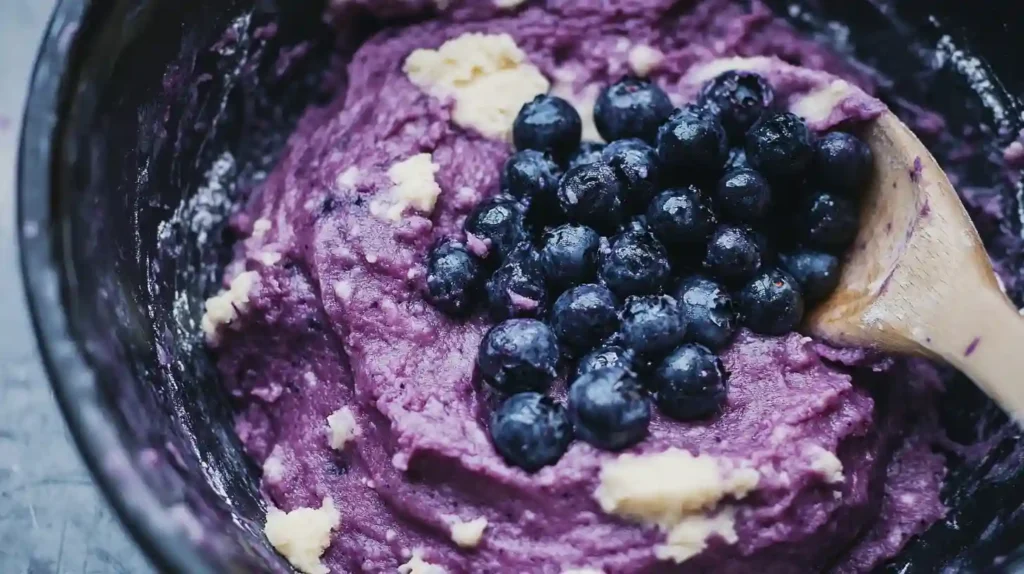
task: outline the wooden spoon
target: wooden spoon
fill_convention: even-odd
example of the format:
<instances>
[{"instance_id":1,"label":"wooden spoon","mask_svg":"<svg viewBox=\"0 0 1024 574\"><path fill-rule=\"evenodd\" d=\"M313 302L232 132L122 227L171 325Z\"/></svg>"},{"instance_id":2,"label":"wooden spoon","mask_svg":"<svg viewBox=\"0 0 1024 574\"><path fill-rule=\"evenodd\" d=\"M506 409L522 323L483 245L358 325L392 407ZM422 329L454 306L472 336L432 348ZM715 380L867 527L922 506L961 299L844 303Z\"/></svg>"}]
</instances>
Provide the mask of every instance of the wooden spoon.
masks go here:
<instances>
[{"instance_id":1,"label":"wooden spoon","mask_svg":"<svg viewBox=\"0 0 1024 574\"><path fill-rule=\"evenodd\" d=\"M862 135L874 154L875 174L863 206L860 231L843 269L838 290L809 316L806 323L812 334L839 345L868 347L895 353L921 355L944 360L962 371L1018 421L1024 421L1024 319L1000 287L979 235L946 175L922 143L894 114L886 112L870 124Z\"/></svg>"}]
</instances>

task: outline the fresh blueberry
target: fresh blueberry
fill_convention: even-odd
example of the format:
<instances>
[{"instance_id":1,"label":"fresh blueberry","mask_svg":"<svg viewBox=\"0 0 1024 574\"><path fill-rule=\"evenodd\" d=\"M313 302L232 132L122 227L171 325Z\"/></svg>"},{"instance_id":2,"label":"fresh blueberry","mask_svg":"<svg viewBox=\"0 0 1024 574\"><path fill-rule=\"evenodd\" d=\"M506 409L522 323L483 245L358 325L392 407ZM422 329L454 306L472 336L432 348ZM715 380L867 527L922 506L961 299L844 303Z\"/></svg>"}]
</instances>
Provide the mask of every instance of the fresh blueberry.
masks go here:
<instances>
[{"instance_id":1,"label":"fresh blueberry","mask_svg":"<svg viewBox=\"0 0 1024 574\"><path fill-rule=\"evenodd\" d=\"M768 335L781 335L793 331L802 320L804 312L804 302L802 293L795 279L786 272L773 268L769 268L761 271L743 287L738 296L738 305L740 313L748 327L755 332Z\"/></svg>"},{"instance_id":2,"label":"fresh blueberry","mask_svg":"<svg viewBox=\"0 0 1024 574\"><path fill-rule=\"evenodd\" d=\"M646 216L647 225L655 236L666 245L674 249L703 245L715 228L717 221L716 216L703 192L693 184L686 187L669 189L657 195L649 205Z\"/></svg>"},{"instance_id":3,"label":"fresh blueberry","mask_svg":"<svg viewBox=\"0 0 1024 574\"><path fill-rule=\"evenodd\" d=\"M799 284L807 304L814 304L824 300L835 290L838 285L840 277L840 261L835 255L806 250L801 250L790 254L779 254L779 260L781 265Z\"/></svg>"},{"instance_id":4,"label":"fresh blueberry","mask_svg":"<svg viewBox=\"0 0 1024 574\"><path fill-rule=\"evenodd\" d=\"M655 402L664 414L677 420L686 421L703 418L713 414L718 411L727 399L727 375L720 359L704 346L696 344L687 344L680 347L668 356L657 368L654 374Z\"/></svg>"},{"instance_id":5,"label":"fresh blueberry","mask_svg":"<svg viewBox=\"0 0 1024 574\"><path fill-rule=\"evenodd\" d=\"M670 263L664 247L651 235L645 231L631 230L614 237L606 252L602 254L599 271L599 276L610 289L621 298L633 295L656 293L662 290L671 273Z\"/></svg>"},{"instance_id":6,"label":"fresh blueberry","mask_svg":"<svg viewBox=\"0 0 1024 574\"><path fill-rule=\"evenodd\" d=\"M510 319L491 328L481 341L477 362L479 370L485 381L498 391L509 394L524 391L545 392L556 378L560 351L556 336L546 324L534 319Z\"/></svg>"},{"instance_id":7,"label":"fresh blueberry","mask_svg":"<svg viewBox=\"0 0 1024 574\"><path fill-rule=\"evenodd\" d=\"M755 73L740 71L728 71L705 84L698 98L698 104L717 114L732 141L741 140L748 129L773 105L774 93L771 87L763 77Z\"/></svg>"},{"instance_id":8,"label":"fresh blueberry","mask_svg":"<svg viewBox=\"0 0 1024 574\"><path fill-rule=\"evenodd\" d=\"M578 362L575 374L575 378L579 378L586 374L601 368L612 367L617 367L629 370L633 370L633 353L620 346L614 345L606 345L595 350L586 355Z\"/></svg>"},{"instance_id":9,"label":"fresh blueberry","mask_svg":"<svg viewBox=\"0 0 1024 574\"><path fill-rule=\"evenodd\" d=\"M615 297L607 287L595 284L585 284L569 290L559 296L552 308L551 319L551 327L564 347L579 353L589 350L614 333L618 327L617 302Z\"/></svg>"},{"instance_id":10,"label":"fresh blueberry","mask_svg":"<svg viewBox=\"0 0 1024 574\"><path fill-rule=\"evenodd\" d=\"M578 148L569 158L567 164L567 168L570 169L579 166L593 163L602 159L602 155L605 145L597 142L582 142Z\"/></svg>"},{"instance_id":11,"label":"fresh blueberry","mask_svg":"<svg viewBox=\"0 0 1024 574\"><path fill-rule=\"evenodd\" d=\"M799 228L803 234L803 240L809 247L832 253L840 253L850 246L856 237L858 229L858 215L855 206L850 200L832 193L822 192L812 195L803 202L797 214Z\"/></svg>"},{"instance_id":12,"label":"fresh blueberry","mask_svg":"<svg viewBox=\"0 0 1024 574\"><path fill-rule=\"evenodd\" d=\"M546 466L555 464L567 450L573 439L572 427L565 409L552 399L536 392L524 392L513 395L504 401L491 415L490 434L495 448L507 462L528 472L534 472Z\"/></svg>"},{"instance_id":13,"label":"fresh blueberry","mask_svg":"<svg viewBox=\"0 0 1024 574\"><path fill-rule=\"evenodd\" d=\"M504 196L499 196L481 202L467 218L464 227L469 245L478 256L486 258L490 261L500 261L505 259L517 245L525 239L526 235L522 206L512 199ZM474 249L474 245L480 246Z\"/></svg>"},{"instance_id":14,"label":"fresh blueberry","mask_svg":"<svg viewBox=\"0 0 1024 574\"><path fill-rule=\"evenodd\" d=\"M494 320L499 321L513 317L536 317L542 315L547 305L547 291L543 273L536 253L527 242L522 242L510 255L507 261L496 270L486 284L489 314Z\"/></svg>"},{"instance_id":15,"label":"fresh blueberry","mask_svg":"<svg viewBox=\"0 0 1024 574\"><path fill-rule=\"evenodd\" d=\"M728 157L728 146L726 132L716 117L705 109L690 104L676 110L658 132L657 143L657 153L665 169L677 180L692 180L695 176L720 173Z\"/></svg>"},{"instance_id":16,"label":"fresh blueberry","mask_svg":"<svg viewBox=\"0 0 1024 574\"><path fill-rule=\"evenodd\" d=\"M746 155L745 149L742 147L737 147L730 149L725 167L726 172L738 169L752 169Z\"/></svg>"},{"instance_id":17,"label":"fresh blueberry","mask_svg":"<svg viewBox=\"0 0 1024 574\"><path fill-rule=\"evenodd\" d=\"M800 175L809 165L814 151L812 134L802 119L791 113L778 113L765 116L748 131L745 140L746 156L753 167L770 178L786 179Z\"/></svg>"},{"instance_id":18,"label":"fresh blueberry","mask_svg":"<svg viewBox=\"0 0 1024 574\"><path fill-rule=\"evenodd\" d=\"M640 442L647 436L651 415L650 404L634 374L623 368L609 367L592 371L579 378L570 385L568 403L569 417L579 438L599 448L609 450L619 450Z\"/></svg>"},{"instance_id":19,"label":"fresh blueberry","mask_svg":"<svg viewBox=\"0 0 1024 574\"><path fill-rule=\"evenodd\" d=\"M571 221L589 226L603 232L613 232L623 221L623 187L614 170L604 161L576 167L568 171L561 180L558 189L558 198L562 210Z\"/></svg>"},{"instance_id":20,"label":"fresh blueberry","mask_svg":"<svg viewBox=\"0 0 1024 574\"><path fill-rule=\"evenodd\" d=\"M630 138L639 138L653 143L659 127L672 112L673 106L667 95L661 88L645 80L627 77L611 85L599 94L594 107L594 120L599 133L607 141L612 141Z\"/></svg>"},{"instance_id":21,"label":"fresh blueberry","mask_svg":"<svg viewBox=\"0 0 1024 574\"><path fill-rule=\"evenodd\" d=\"M468 315L479 298L484 278L484 270L480 260L466 249L462 244L449 240L443 240L434 247L428 255L426 276L427 300L434 306L449 316L460 317Z\"/></svg>"},{"instance_id":22,"label":"fresh blueberry","mask_svg":"<svg viewBox=\"0 0 1024 574\"><path fill-rule=\"evenodd\" d=\"M596 277L600 245L600 236L593 230L588 227L572 224L566 224L550 230L545 233L539 257L549 285L556 289L560 290L591 281Z\"/></svg>"},{"instance_id":23,"label":"fresh blueberry","mask_svg":"<svg viewBox=\"0 0 1024 574\"><path fill-rule=\"evenodd\" d=\"M620 339L625 347L644 357L656 356L667 352L683 342L686 332L686 327L676 299L667 295L648 295L631 297L627 299L621 313Z\"/></svg>"},{"instance_id":24,"label":"fresh blueberry","mask_svg":"<svg viewBox=\"0 0 1024 574\"><path fill-rule=\"evenodd\" d=\"M543 94L537 96L522 107L513 124L513 143L518 150L528 149L551 152L555 157L565 159L581 143L582 123L579 113L568 101L558 97Z\"/></svg>"},{"instance_id":25,"label":"fresh blueberry","mask_svg":"<svg viewBox=\"0 0 1024 574\"><path fill-rule=\"evenodd\" d=\"M763 256L761 243L755 232L745 227L729 225L721 225L712 235L707 244L707 248L703 266L708 273L717 278L730 283L742 283L752 277L761 267Z\"/></svg>"},{"instance_id":26,"label":"fresh blueberry","mask_svg":"<svg viewBox=\"0 0 1024 574\"><path fill-rule=\"evenodd\" d=\"M820 188L830 190L853 198L865 189L871 177L873 168L873 156L871 150L864 142L852 135L841 132L831 132L816 142L810 172L811 181Z\"/></svg>"},{"instance_id":27,"label":"fresh blueberry","mask_svg":"<svg viewBox=\"0 0 1024 574\"><path fill-rule=\"evenodd\" d=\"M660 187L661 169L657 153L652 147L642 140L634 138L612 142L603 150L602 157L615 171L624 187L624 202L631 212L642 212Z\"/></svg>"},{"instance_id":28,"label":"fresh blueberry","mask_svg":"<svg viewBox=\"0 0 1024 574\"><path fill-rule=\"evenodd\" d=\"M562 171L549 154L533 150L524 150L515 153L506 160L500 178L500 185L502 192L521 202L530 206L532 212L549 211L551 215L557 213L557 194L558 184Z\"/></svg>"},{"instance_id":29,"label":"fresh blueberry","mask_svg":"<svg viewBox=\"0 0 1024 574\"><path fill-rule=\"evenodd\" d=\"M741 223L753 223L761 220L767 213L771 203L771 191L768 181L755 170L744 168L734 170L728 171L719 182L717 188L716 205L721 211L724 218Z\"/></svg>"},{"instance_id":30,"label":"fresh blueberry","mask_svg":"<svg viewBox=\"0 0 1024 574\"><path fill-rule=\"evenodd\" d=\"M731 296L723 286L713 280L699 276L692 276L681 283L675 294L686 328L686 339L716 350L722 349L728 344L736 328L736 317Z\"/></svg>"}]
</instances>

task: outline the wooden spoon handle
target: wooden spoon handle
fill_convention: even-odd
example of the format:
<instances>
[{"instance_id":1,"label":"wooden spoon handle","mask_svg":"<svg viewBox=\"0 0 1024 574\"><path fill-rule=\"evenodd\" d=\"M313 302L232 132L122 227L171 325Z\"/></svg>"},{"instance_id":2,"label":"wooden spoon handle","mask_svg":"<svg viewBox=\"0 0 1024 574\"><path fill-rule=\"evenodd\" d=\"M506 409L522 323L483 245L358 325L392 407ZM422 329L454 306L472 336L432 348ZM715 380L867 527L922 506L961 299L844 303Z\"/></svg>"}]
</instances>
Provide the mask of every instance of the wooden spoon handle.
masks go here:
<instances>
[{"instance_id":1,"label":"wooden spoon handle","mask_svg":"<svg viewBox=\"0 0 1024 574\"><path fill-rule=\"evenodd\" d=\"M945 309L927 339L920 342L925 348L944 359L969 377L1019 422L1024 423L1024 319L1009 299L997 289L979 289Z\"/></svg>"}]
</instances>

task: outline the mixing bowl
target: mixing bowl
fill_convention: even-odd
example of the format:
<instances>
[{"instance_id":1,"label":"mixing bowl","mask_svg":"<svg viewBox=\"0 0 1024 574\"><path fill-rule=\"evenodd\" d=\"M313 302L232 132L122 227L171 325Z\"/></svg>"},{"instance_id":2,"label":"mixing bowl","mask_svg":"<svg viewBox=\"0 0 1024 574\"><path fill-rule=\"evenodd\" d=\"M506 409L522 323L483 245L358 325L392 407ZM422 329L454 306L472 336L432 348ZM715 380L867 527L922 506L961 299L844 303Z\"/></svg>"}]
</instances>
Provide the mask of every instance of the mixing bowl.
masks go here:
<instances>
[{"instance_id":1,"label":"mixing bowl","mask_svg":"<svg viewBox=\"0 0 1024 574\"><path fill-rule=\"evenodd\" d=\"M199 332L203 300L216 291L232 238L225 228L226 217L242 195L265 175L300 112L345 86L338 62L380 24L369 17L328 27L322 20L323 2L255 0L62 0L55 11L38 58L25 119L20 162L19 211L23 269L37 336L58 399L87 464L128 528L161 570L195 573L290 570L261 535L265 508L258 491L258 469L246 458L231 427L231 402L221 389ZM1011 217L1003 223L976 213L990 249L1015 264L1022 262L1018 245L1005 239L1022 231L1021 188L1007 170L995 168L989 158L1019 134L1024 70L1015 60L1024 47L1024 8L1013 2L851 0L847 2L775 2L773 7L803 30L878 72L883 99L898 110L913 114L919 105L945 116L949 124L926 139L940 157L954 158L957 182L989 194ZM1018 430L970 383L953 375L943 407L943 421L952 439L977 446L950 452L951 471L943 496L951 512L884 569L894 572L974 571L1024 566L1024 512L1024 453ZM1019 303L1021 281L1009 285Z\"/></svg>"}]
</instances>

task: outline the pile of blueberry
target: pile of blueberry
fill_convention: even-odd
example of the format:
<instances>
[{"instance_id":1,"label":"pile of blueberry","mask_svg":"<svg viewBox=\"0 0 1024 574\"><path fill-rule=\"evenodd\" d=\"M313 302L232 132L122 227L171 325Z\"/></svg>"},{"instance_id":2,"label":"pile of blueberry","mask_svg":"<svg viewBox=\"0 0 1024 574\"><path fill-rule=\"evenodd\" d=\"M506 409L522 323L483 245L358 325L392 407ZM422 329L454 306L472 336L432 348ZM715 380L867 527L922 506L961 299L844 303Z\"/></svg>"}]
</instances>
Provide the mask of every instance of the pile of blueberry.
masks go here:
<instances>
[{"instance_id":1,"label":"pile of blueberry","mask_svg":"<svg viewBox=\"0 0 1024 574\"><path fill-rule=\"evenodd\" d=\"M465 222L466 241L443 240L430 252L426 279L428 301L452 317L466 317L483 304L497 325L486 334L479 351L478 370L484 380L507 399L493 412L490 431L495 446L507 461L530 472L558 461L575 436L602 449L620 450L647 436L653 401L664 415L683 421L707 417L719 410L727 395L727 375L716 353L727 346L740 324L761 334L782 335L798 327L807 306L823 300L837 286L841 253L851 245L857 230L857 196L871 176L872 157L866 145L852 135L836 131L817 139L798 116L773 109L774 91L760 75L743 72L726 72L705 85L697 102L675 109L660 87L628 77L604 89L595 105L595 122L607 145L581 142L581 120L574 107L560 98L544 95L525 105L514 122L513 137L517 151L503 166L500 195L481 203ZM568 364L571 368L566 406L545 395Z\"/></svg>"}]
</instances>

